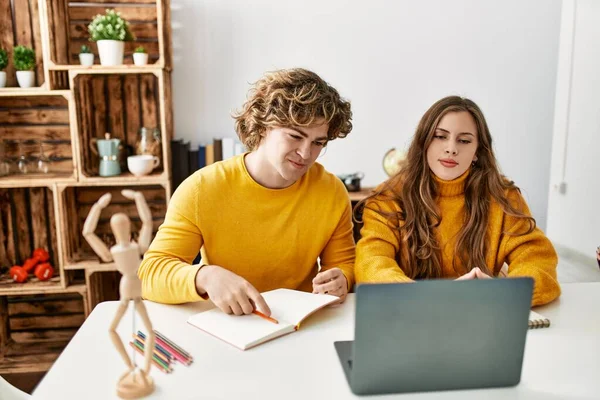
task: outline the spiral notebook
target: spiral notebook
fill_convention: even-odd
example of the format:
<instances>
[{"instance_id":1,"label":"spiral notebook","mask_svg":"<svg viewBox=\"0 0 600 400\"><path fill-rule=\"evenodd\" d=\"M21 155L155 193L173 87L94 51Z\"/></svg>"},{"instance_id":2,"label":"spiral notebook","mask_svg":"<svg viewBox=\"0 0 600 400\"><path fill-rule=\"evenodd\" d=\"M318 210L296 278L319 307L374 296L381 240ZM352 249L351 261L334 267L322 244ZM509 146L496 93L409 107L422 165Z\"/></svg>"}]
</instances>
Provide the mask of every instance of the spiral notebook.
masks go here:
<instances>
[{"instance_id":1,"label":"spiral notebook","mask_svg":"<svg viewBox=\"0 0 600 400\"><path fill-rule=\"evenodd\" d=\"M529 329L533 329L544 328L550 327L550 320L547 318L533 311L530 311L529 318L529 326L528 324Z\"/></svg>"}]
</instances>

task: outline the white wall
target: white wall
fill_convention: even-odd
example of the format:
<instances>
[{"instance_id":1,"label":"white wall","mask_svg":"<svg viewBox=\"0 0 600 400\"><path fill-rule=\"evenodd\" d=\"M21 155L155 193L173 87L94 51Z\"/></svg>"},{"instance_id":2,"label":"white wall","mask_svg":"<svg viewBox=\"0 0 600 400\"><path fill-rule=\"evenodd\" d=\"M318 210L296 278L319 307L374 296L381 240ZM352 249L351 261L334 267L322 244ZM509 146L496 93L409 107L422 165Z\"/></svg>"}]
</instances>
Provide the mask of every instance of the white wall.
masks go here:
<instances>
[{"instance_id":1,"label":"white wall","mask_svg":"<svg viewBox=\"0 0 600 400\"><path fill-rule=\"evenodd\" d=\"M331 171L338 174L362 171L366 174L363 186L373 186L386 178L381 166L382 155L391 147L404 147L408 144L420 117L433 102L449 94L465 95L476 101L484 111L495 140L495 149L504 172L521 187L540 226L545 227L548 196L551 143L561 4L559 0L455 1L311 0L296 1L256 0L172 0L172 13L174 56L174 97L176 137L191 140L194 145L211 140L215 136L234 136L230 112L243 104L250 83L255 81L267 70L300 66L314 70L352 101L354 114L354 131L345 139L333 142L320 161Z\"/></svg>"},{"instance_id":2,"label":"white wall","mask_svg":"<svg viewBox=\"0 0 600 400\"><path fill-rule=\"evenodd\" d=\"M551 176L552 187L549 194L547 233L554 243L590 257L594 257L594 250L600 243L600 71L600 2L591 0L583 1L564 0L563 21L560 40L560 53L558 73ZM566 193L561 193L556 187L561 182L566 183Z\"/></svg>"}]
</instances>

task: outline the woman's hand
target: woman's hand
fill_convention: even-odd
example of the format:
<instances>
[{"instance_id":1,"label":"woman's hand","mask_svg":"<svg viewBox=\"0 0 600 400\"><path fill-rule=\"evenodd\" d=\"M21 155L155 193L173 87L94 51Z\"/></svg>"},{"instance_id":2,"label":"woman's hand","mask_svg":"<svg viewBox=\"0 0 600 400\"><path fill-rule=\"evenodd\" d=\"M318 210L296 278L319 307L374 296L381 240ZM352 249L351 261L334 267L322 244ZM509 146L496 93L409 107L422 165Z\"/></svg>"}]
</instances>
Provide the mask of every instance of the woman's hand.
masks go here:
<instances>
[{"instance_id":1,"label":"woman's hand","mask_svg":"<svg viewBox=\"0 0 600 400\"><path fill-rule=\"evenodd\" d=\"M340 268L333 268L328 270L318 273L313 280L313 293L318 294L327 294L340 297L340 303L344 302L348 293L348 284L345 276Z\"/></svg>"},{"instance_id":2,"label":"woman's hand","mask_svg":"<svg viewBox=\"0 0 600 400\"><path fill-rule=\"evenodd\" d=\"M454 280L463 280L482 279L491 279L492 277L486 274L477 267L467 273Z\"/></svg>"}]
</instances>

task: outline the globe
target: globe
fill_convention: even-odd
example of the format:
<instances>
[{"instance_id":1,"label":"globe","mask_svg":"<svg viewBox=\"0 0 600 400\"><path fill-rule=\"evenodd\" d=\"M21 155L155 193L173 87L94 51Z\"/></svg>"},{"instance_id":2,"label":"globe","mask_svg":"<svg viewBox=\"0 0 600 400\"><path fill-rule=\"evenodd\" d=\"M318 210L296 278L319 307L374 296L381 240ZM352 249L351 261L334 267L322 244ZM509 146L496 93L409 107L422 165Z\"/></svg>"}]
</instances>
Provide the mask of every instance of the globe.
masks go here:
<instances>
[{"instance_id":1,"label":"globe","mask_svg":"<svg viewBox=\"0 0 600 400\"><path fill-rule=\"evenodd\" d=\"M400 169L403 163L406 158L406 152L393 148L386 152L383 158L383 166L384 170L388 176L392 176L396 174Z\"/></svg>"}]
</instances>

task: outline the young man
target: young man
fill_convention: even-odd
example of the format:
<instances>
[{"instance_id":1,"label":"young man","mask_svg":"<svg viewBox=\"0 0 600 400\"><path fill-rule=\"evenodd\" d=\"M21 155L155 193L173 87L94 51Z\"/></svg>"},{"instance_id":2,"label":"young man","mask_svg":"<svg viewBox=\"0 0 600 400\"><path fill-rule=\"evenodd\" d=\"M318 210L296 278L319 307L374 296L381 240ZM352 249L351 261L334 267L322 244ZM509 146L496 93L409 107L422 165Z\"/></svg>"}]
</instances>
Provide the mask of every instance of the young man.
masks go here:
<instances>
[{"instance_id":1,"label":"young man","mask_svg":"<svg viewBox=\"0 0 600 400\"><path fill-rule=\"evenodd\" d=\"M242 111L235 115L237 135L250 152L203 168L184 181L173 195L165 218L139 269L145 299L166 303L180 303L210 298L222 311L238 315L249 314L256 308L270 316L270 309L259 293L278 288L286 288L336 295L343 301L352 285L355 248L352 232L351 206L344 184L315 161L328 141L345 137L352 129L350 103L342 99L336 90L314 73L303 69L291 69L268 73L254 85ZM202 257L201 265L190 265L200 249Z\"/></svg>"}]
</instances>

